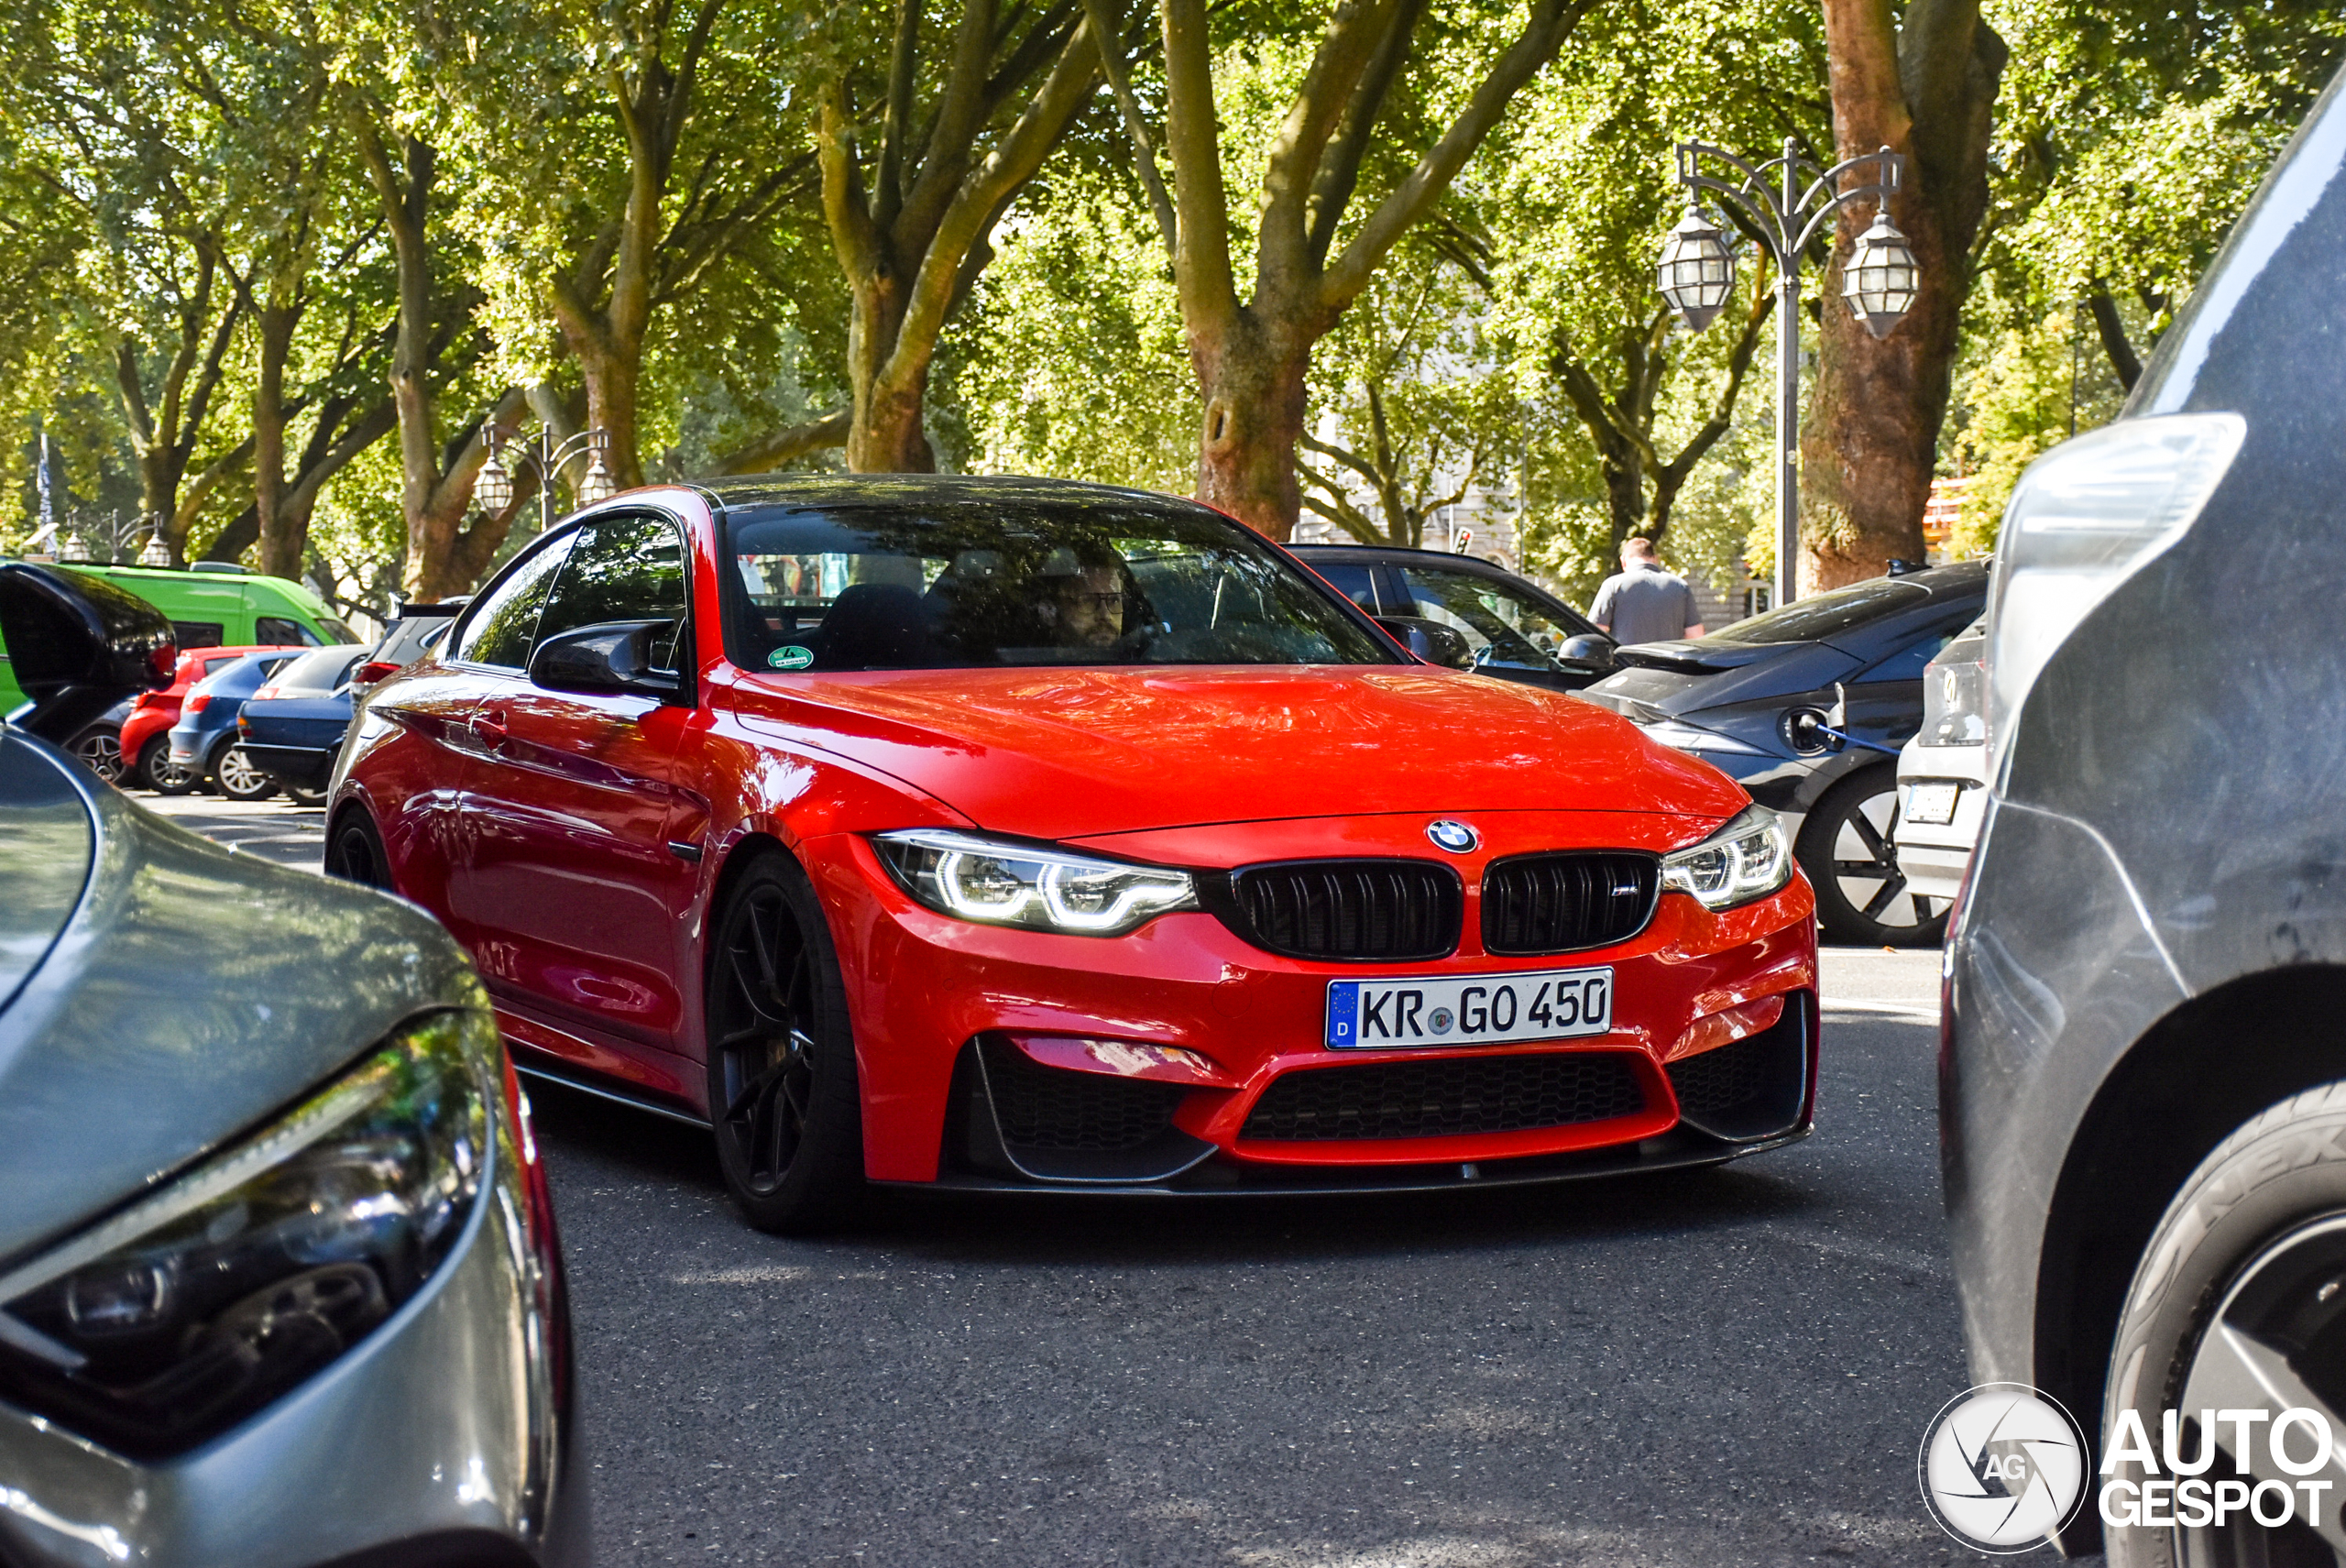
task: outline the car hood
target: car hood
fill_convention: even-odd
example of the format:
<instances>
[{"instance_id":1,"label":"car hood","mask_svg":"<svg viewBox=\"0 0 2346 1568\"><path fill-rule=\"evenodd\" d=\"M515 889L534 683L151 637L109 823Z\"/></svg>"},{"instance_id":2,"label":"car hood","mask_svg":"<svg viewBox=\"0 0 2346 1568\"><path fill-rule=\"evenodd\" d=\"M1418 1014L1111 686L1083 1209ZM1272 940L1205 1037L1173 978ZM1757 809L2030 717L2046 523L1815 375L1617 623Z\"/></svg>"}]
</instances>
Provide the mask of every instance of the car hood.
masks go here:
<instances>
[{"instance_id":1,"label":"car hood","mask_svg":"<svg viewBox=\"0 0 2346 1568\"><path fill-rule=\"evenodd\" d=\"M135 1197L284 1108L364 1052L403 1018L436 1003L483 1004L461 950L420 910L368 891L229 852L171 825L95 783L53 749L11 730L0 734L0 1264Z\"/></svg>"},{"instance_id":2,"label":"car hood","mask_svg":"<svg viewBox=\"0 0 2346 1568\"><path fill-rule=\"evenodd\" d=\"M952 670L743 680L736 708L749 728L850 756L918 787L988 829L1045 839L1222 822L1418 811L1605 809L1724 819L1744 806L1744 792L1708 765L1652 744L1613 713L1540 687L1431 668L1202 668Z\"/></svg>"}]
</instances>

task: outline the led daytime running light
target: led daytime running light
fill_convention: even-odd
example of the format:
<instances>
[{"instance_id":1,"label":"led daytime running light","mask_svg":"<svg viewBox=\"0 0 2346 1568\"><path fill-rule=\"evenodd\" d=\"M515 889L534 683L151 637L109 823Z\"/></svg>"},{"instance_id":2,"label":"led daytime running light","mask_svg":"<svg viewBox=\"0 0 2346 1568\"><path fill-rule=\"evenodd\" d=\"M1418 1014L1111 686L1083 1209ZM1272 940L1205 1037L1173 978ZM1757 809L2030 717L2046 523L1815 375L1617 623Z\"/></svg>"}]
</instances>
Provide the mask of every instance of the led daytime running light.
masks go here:
<instances>
[{"instance_id":1,"label":"led daytime running light","mask_svg":"<svg viewBox=\"0 0 2346 1568\"><path fill-rule=\"evenodd\" d=\"M1783 888L1792 877L1792 855L1780 817L1766 807L1754 804L1702 842L1662 858L1662 888L1690 894L1708 910L1719 911L1758 900Z\"/></svg>"}]
</instances>

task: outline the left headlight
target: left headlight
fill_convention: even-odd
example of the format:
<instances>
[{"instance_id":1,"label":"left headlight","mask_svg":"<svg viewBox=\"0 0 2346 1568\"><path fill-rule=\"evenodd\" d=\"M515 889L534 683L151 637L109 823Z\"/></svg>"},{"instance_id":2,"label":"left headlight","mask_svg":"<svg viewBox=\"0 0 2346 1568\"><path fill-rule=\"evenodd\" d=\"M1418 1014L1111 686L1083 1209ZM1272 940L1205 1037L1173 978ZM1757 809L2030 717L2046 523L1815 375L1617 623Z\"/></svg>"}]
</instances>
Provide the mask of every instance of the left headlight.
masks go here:
<instances>
[{"instance_id":1,"label":"left headlight","mask_svg":"<svg viewBox=\"0 0 2346 1568\"><path fill-rule=\"evenodd\" d=\"M478 1012L445 1012L407 1026L340 1079L258 1134L181 1176L159 1191L0 1277L0 1393L117 1450L142 1458L179 1453L236 1425L340 1355L417 1292L452 1249L474 1207L488 1168L498 1041L492 1025Z\"/></svg>"},{"instance_id":2,"label":"left headlight","mask_svg":"<svg viewBox=\"0 0 2346 1568\"><path fill-rule=\"evenodd\" d=\"M1124 934L1167 912L1198 907L1193 879L1184 871L1095 859L1047 847L938 829L919 829L877 834L872 840L881 861L909 894L926 907L959 918L1070 934L1110 936Z\"/></svg>"},{"instance_id":3,"label":"left headlight","mask_svg":"<svg viewBox=\"0 0 2346 1568\"><path fill-rule=\"evenodd\" d=\"M1663 890L1687 892L1709 910L1722 910L1765 897L1786 885L1792 875L1792 856L1781 818L1770 809L1754 803L1704 841L1664 857L1661 863Z\"/></svg>"}]
</instances>

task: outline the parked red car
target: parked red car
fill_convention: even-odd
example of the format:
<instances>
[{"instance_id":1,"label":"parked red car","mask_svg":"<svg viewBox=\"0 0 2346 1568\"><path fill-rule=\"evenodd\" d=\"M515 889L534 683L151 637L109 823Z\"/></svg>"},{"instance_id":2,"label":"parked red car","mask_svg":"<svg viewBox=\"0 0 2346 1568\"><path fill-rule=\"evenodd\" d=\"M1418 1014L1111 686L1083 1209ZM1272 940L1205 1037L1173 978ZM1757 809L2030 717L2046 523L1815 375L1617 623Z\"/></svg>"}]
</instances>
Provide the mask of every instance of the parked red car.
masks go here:
<instances>
[{"instance_id":1,"label":"parked red car","mask_svg":"<svg viewBox=\"0 0 2346 1568\"><path fill-rule=\"evenodd\" d=\"M180 718L183 698L191 686L238 659L256 652L279 651L280 645L207 647L187 652L179 657L171 685L167 689L139 694L123 725L119 741L123 762L123 785L150 788L167 794L182 794L195 786L197 776L170 763L168 733Z\"/></svg>"},{"instance_id":2,"label":"parked red car","mask_svg":"<svg viewBox=\"0 0 2346 1568\"><path fill-rule=\"evenodd\" d=\"M328 869L421 902L471 948L525 1067L713 1126L726 1181L753 1223L789 1229L836 1220L865 1181L963 1187L1209 1193L1443 1187L1525 1181L1723 1161L1802 1137L1811 1126L1817 1021L1813 903L1773 817L1708 764L1648 742L1625 719L1561 694L1425 664L1282 551L1210 509L1165 497L1041 481L918 477L650 488L603 504L525 551L473 602L433 655L382 683L362 707L332 795Z\"/></svg>"}]
</instances>

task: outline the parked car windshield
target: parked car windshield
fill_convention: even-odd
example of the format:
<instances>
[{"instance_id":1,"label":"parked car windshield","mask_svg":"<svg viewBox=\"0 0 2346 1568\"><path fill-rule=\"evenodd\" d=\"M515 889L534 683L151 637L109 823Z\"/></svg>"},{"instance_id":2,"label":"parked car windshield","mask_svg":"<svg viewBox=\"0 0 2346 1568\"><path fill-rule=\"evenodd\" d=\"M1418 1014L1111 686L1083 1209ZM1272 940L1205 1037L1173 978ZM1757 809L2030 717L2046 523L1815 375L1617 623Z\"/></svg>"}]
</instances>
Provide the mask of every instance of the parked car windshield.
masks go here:
<instances>
[{"instance_id":1,"label":"parked car windshield","mask_svg":"<svg viewBox=\"0 0 2346 1568\"><path fill-rule=\"evenodd\" d=\"M728 515L726 542L734 568L726 617L727 654L738 664L757 669L833 671L1051 665L1392 663L1393 652L1261 540L1203 510L1093 501L1078 504L991 500L817 510L751 508Z\"/></svg>"},{"instance_id":2,"label":"parked car windshield","mask_svg":"<svg viewBox=\"0 0 2346 1568\"><path fill-rule=\"evenodd\" d=\"M1595 630L1500 580L1478 573L1410 563L1395 568L1410 603L1401 613L1441 622L1464 636L1477 666L1552 672L1566 670L1559 656L1564 641Z\"/></svg>"},{"instance_id":3,"label":"parked car windshield","mask_svg":"<svg viewBox=\"0 0 2346 1568\"><path fill-rule=\"evenodd\" d=\"M1824 641L1874 620L1892 610L1917 603L1929 596L1922 587L1887 577L1871 579L1809 598L1732 624L1717 634L1723 641L1761 644Z\"/></svg>"},{"instance_id":4,"label":"parked car windshield","mask_svg":"<svg viewBox=\"0 0 2346 1568\"><path fill-rule=\"evenodd\" d=\"M334 646L299 656L275 675L273 683L280 695L305 694L330 694L338 687L367 652L364 647Z\"/></svg>"}]
</instances>

